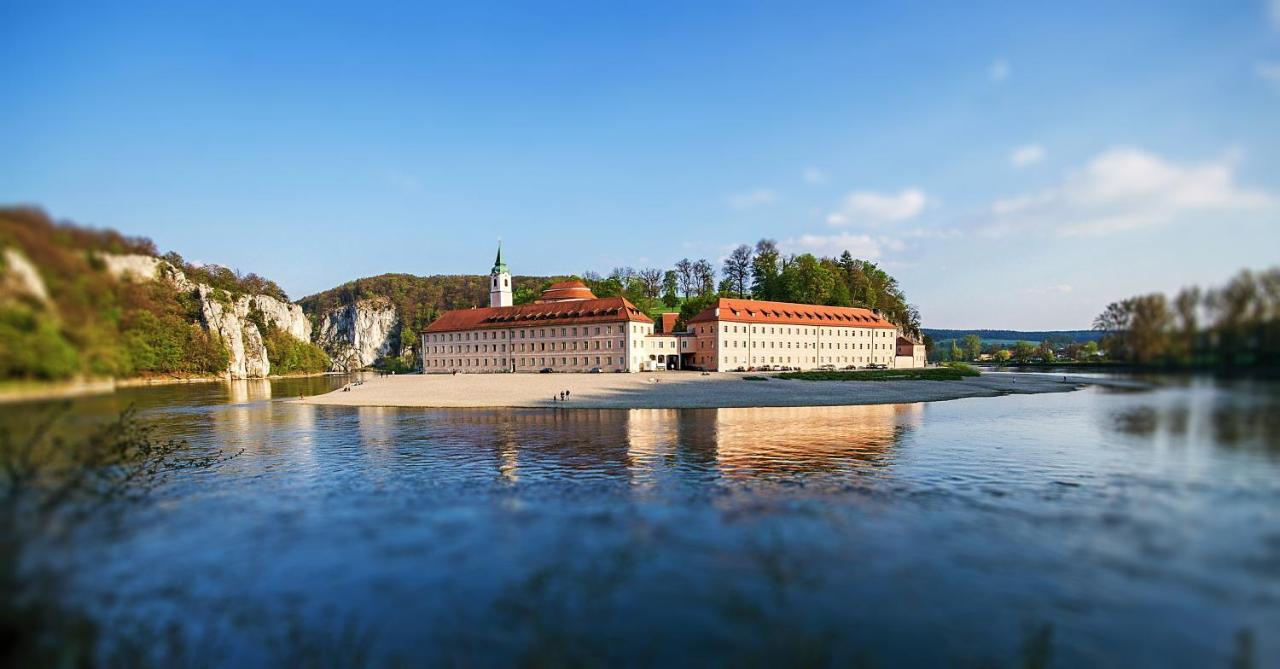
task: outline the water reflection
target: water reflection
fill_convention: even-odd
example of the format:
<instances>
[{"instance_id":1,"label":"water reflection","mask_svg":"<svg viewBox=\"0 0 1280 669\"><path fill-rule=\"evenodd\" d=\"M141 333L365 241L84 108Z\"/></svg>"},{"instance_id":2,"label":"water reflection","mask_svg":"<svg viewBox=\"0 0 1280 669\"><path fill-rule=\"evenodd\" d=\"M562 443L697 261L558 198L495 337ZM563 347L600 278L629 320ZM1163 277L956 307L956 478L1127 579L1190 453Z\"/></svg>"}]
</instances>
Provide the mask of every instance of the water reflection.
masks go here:
<instances>
[{"instance_id":1,"label":"water reflection","mask_svg":"<svg viewBox=\"0 0 1280 669\"><path fill-rule=\"evenodd\" d=\"M921 424L923 404L849 407L668 410L654 409L442 411L376 408L352 408L361 450L371 461L386 465L392 452L401 460L430 466L450 477L470 478L482 471L501 481L609 480L648 485L665 480L713 480L720 477L765 479L845 472L887 466L892 460L892 447L904 432ZM220 436L225 440L243 440L254 422L252 407L232 413L243 420L221 422L229 431ZM332 416L350 415L339 409L329 410Z\"/></svg>"},{"instance_id":2,"label":"water reflection","mask_svg":"<svg viewBox=\"0 0 1280 669\"><path fill-rule=\"evenodd\" d=\"M1280 531L1274 511L1280 503L1280 396L1274 388L1193 383L1154 392L1026 395L909 405L701 410L439 410L325 407L281 401L307 391L271 383L148 389L110 400L136 399L167 437L187 438L194 446L246 450L214 473L176 480L137 518L120 547L78 546L84 584L137 598L136 610L151 614L168 602L192 628L260 621L280 601L314 612L319 626L347 619L376 632L379 646L424 665L570 664L554 651L594 644L582 664L793 663L818 652L816 664L897 666L1006 665L1001 660L1051 624L1054 661L1063 666L1223 666L1241 630L1256 630L1255 666L1272 666L1280 656L1278 630ZM175 603L184 588L243 603L255 616ZM236 647L258 642L229 631Z\"/></svg>"},{"instance_id":3,"label":"water reflection","mask_svg":"<svg viewBox=\"0 0 1280 669\"><path fill-rule=\"evenodd\" d=\"M1280 455L1280 411L1276 410L1277 396L1276 387L1263 384L1249 384L1248 392L1226 392L1212 383L1190 384L1189 389L1167 390L1160 394L1159 401L1125 404L1114 408L1110 414L1110 426L1116 431L1149 443L1172 446L1207 444L1217 447L1264 452L1273 455Z\"/></svg>"}]
</instances>

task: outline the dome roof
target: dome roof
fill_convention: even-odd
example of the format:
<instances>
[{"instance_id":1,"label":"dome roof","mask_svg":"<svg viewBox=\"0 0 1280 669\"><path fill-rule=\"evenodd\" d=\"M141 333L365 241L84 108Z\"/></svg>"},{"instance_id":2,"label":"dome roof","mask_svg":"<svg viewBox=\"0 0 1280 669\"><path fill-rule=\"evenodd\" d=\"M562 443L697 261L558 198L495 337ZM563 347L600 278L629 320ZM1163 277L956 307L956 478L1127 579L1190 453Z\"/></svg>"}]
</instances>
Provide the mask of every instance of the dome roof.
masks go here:
<instances>
[{"instance_id":1,"label":"dome roof","mask_svg":"<svg viewBox=\"0 0 1280 669\"><path fill-rule=\"evenodd\" d=\"M539 299L535 300L535 303L560 302L567 301L596 299L596 297L588 287L580 280L571 280L553 284L544 291Z\"/></svg>"}]
</instances>

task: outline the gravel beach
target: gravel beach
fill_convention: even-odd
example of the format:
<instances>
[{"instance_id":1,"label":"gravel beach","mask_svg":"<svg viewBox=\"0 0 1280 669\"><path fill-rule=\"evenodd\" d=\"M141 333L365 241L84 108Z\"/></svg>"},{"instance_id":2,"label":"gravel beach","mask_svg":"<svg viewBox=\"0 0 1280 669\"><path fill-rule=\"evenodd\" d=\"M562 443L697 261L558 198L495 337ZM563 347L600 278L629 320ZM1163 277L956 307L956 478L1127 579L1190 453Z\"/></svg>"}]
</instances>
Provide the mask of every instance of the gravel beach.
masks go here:
<instances>
[{"instance_id":1,"label":"gravel beach","mask_svg":"<svg viewBox=\"0 0 1280 669\"><path fill-rule=\"evenodd\" d=\"M826 406L905 403L1015 394L1066 392L1091 384L1128 388L1141 387L1132 382L1070 375L1036 374L990 374L954 381L847 381L747 380L735 373L662 372L633 374L513 374L401 375L372 378L361 385L295 401L318 405L461 408L509 407L612 408L688 408ZM568 402L554 401L552 397L565 390L571 392Z\"/></svg>"}]
</instances>

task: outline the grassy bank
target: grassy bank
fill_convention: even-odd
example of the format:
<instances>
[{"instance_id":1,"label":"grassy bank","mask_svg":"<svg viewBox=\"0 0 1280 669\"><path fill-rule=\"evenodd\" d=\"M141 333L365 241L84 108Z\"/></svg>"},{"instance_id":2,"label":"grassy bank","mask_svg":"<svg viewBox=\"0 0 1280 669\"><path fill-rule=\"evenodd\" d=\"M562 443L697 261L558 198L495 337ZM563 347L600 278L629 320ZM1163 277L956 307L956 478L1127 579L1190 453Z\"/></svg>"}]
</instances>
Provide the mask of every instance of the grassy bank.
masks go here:
<instances>
[{"instance_id":1,"label":"grassy bank","mask_svg":"<svg viewBox=\"0 0 1280 669\"><path fill-rule=\"evenodd\" d=\"M905 380L927 380L948 381L979 376L980 372L971 366L960 363L949 363L943 367L927 368L873 370L825 371L821 370L778 373L775 378L814 381L882 381Z\"/></svg>"}]
</instances>

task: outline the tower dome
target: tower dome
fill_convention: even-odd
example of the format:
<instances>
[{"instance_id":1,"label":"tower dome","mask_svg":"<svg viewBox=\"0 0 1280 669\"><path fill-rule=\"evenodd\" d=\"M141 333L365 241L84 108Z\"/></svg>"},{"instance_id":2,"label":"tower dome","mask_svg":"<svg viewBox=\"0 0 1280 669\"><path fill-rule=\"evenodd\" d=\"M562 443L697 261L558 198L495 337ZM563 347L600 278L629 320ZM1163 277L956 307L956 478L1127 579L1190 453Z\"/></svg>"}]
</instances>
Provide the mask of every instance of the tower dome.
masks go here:
<instances>
[{"instance_id":1,"label":"tower dome","mask_svg":"<svg viewBox=\"0 0 1280 669\"><path fill-rule=\"evenodd\" d=\"M556 283L544 290L541 296L535 303L543 303L588 300L597 299L590 289L580 280L570 280Z\"/></svg>"}]
</instances>

